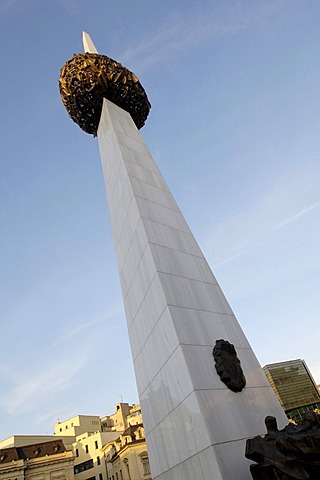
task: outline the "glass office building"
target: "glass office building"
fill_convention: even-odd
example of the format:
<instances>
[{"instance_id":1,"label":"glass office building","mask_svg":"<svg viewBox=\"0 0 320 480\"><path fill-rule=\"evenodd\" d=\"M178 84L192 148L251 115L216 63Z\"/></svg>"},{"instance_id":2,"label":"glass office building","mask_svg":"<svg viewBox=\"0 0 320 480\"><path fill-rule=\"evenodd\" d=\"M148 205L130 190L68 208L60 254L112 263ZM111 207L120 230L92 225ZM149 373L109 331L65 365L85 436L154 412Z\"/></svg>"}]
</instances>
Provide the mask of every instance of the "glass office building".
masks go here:
<instances>
[{"instance_id":1,"label":"glass office building","mask_svg":"<svg viewBox=\"0 0 320 480\"><path fill-rule=\"evenodd\" d=\"M298 421L302 418L305 412L311 410L320 409L320 394L316 384L304 360L297 359L289 361L266 365L263 369L269 382L274 390L288 418Z\"/></svg>"}]
</instances>

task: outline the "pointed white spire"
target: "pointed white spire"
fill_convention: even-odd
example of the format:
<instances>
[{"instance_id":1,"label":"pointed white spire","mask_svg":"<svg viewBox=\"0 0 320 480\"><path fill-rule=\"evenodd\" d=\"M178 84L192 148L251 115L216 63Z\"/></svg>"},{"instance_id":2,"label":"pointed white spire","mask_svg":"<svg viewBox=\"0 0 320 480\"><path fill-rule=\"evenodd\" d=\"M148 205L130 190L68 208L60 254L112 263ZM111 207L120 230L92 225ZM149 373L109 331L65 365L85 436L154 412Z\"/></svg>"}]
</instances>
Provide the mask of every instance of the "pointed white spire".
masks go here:
<instances>
[{"instance_id":1,"label":"pointed white spire","mask_svg":"<svg viewBox=\"0 0 320 480\"><path fill-rule=\"evenodd\" d=\"M85 32L84 31L82 37L83 41L84 51L90 53L98 53L98 52L89 34Z\"/></svg>"}]
</instances>

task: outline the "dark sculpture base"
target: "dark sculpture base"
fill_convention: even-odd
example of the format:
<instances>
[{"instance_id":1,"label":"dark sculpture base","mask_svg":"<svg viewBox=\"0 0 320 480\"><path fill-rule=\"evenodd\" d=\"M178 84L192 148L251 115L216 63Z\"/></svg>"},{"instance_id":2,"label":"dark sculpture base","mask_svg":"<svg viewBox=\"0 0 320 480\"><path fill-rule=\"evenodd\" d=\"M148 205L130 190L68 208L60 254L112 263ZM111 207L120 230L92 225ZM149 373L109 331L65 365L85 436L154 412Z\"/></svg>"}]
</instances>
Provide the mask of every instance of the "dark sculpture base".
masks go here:
<instances>
[{"instance_id":1,"label":"dark sculpture base","mask_svg":"<svg viewBox=\"0 0 320 480\"><path fill-rule=\"evenodd\" d=\"M304 417L302 423L298 425L292 424L287 425L284 429L278 431L276 419L273 417L266 417L265 421L268 433L264 437L260 436L247 440L246 447L246 457L258 463L258 465L251 465L250 469L253 480L320 480L320 415L314 412L307 412Z\"/></svg>"}]
</instances>

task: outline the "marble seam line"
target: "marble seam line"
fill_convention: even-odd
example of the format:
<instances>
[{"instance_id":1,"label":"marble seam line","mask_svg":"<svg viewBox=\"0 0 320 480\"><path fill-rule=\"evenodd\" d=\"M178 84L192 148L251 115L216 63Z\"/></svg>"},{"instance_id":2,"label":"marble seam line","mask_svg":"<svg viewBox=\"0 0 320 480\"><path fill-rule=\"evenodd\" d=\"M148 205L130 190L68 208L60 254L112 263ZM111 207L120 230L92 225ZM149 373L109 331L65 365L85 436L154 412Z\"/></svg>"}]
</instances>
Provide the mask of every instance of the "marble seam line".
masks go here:
<instances>
[{"instance_id":1,"label":"marble seam line","mask_svg":"<svg viewBox=\"0 0 320 480\"><path fill-rule=\"evenodd\" d=\"M188 231L181 230L180 228L165 224L165 223L157 221L153 219L151 219L142 215L140 215L140 218L156 224L165 226L166 227L177 231L181 233L189 235L190 237L196 241L193 235L190 230ZM120 241L120 236L119 239ZM200 247L199 248L200 250Z\"/></svg>"},{"instance_id":2,"label":"marble seam line","mask_svg":"<svg viewBox=\"0 0 320 480\"><path fill-rule=\"evenodd\" d=\"M217 389L200 389L192 390L187 396L176 405L174 407L171 411L161 418L162 419L147 432L147 437L155 429L168 417L186 400L194 393L204 391L219 391L228 390L226 386L225 388ZM246 437L228 441L212 443L211 446L216 445L224 444L227 443L231 443L242 440L246 440L248 438ZM267 386L263 386L259 387L249 387L252 389L256 389L261 388L268 389L271 387ZM142 396L146 389L140 395Z\"/></svg>"},{"instance_id":3,"label":"marble seam line","mask_svg":"<svg viewBox=\"0 0 320 480\"><path fill-rule=\"evenodd\" d=\"M154 275L150 281L150 283L142 299L132 320L128 325L131 326L136 318L148 293L154 281L157 276L158 272L156 271ZM232 313L228 314L224 312L220 312L216 310L207 310L198 308L188 307L167 303L167 306L177 307L182 308L186 308L190 310L198 311L202 311L210 313L224 314L232 316L235 316ZM161 281L159 276L159 281L161 285L163 295L166 300L166 296L164 292L164 288ZM198 283L202 283L204 282L198 281ZM215 285L213 284L207 284L210 285ZM171 274L167 274L165 275L169 275ZM181 277L179 278L183 278L185 277Z\"/></svg>"},{"instance_id":4,"label":"marble seam line","mask_svg":"<svg viewBox=\"0 0 320 480\"><path fill-rule=\"evenodd\" d=\"M119 240L121 237L121 235L123 231L124 226L125 226L128 215L134 199L134 193L133 193L131 184L129 181L129 185L131 189L131 193L130 191L131 197L130 202L128 206L126 214L123 225L120 232L119 233ZM118 214L122 201L123 196L125 191L125 187L127 187L126 182L123 185L120 196L118 205L115 209L115 213L114 214L111 218L112 218L115 223L118 215ZM110 208L110 214L111 212L111 208L113 203L111 193L110 194L110 200L109 204Z\"/></svg>"},{"instance_id":5,"label":"marble seam line","mask_svg":"<svg viewBox=\"0 0 320 480\"><path fill-rule=\"evenodd\" d=\"M130 159L124 157L125 154L122 154L122 159L124 163L127 172L129 177L136 179L136 180L151 186L159 190L160 191L167 193L173 198L173 196L169 189L169 188L166 183L165 180L161 174L130 160ZM127 165L126 164L128 163L133 166L138 167L143 170L145 170L151 174L156 176L159 181L164 185L161 186L156 185L158 184L152 183L151 183L136 176L132 173L128 173Z\"/></svg>"},{"instance_id":6,"label":"marble seam line","mask_svg":"<svg viewBox=\"0 0 320 480\"><path fill-rule=\"evenodd\" d=\"M178 349L179 347L184 346L189 346L189 344L178 343L177 345L171 353L167 358L165 362L161 367L149 381L145 388L139 393L139 397L143 395L147 389L165 367L171 358ZM209 388L198 388L192 391L212 391L219 390L219 391L228 389L221 384L221 387ZM181 347L181 352L184 358L184 362L187 369L189 378L192 378L187 362L185 360L185 353ZM256 386L246 386L247 389L264 388L269 388L269 385L260 385ZM149 336L146 340L144 344L135 358L133 363L135 363L142 350L149 338L152 333L152 331ZM237 348L237 350L252 351L251 347L241 348ZM152 330L153 331L163 315L166 309L162 312L161 316ZM207 348L209 346L198 345L193 346ZM177 332L174 323L173 322L173 326L177 336ZM214 359L212 362L212 366L214 366ZM183 401L188 397L187 395ZM216 372L213 370L214 374Z\"/></svg>"},{"instance_id":7,"label":"marble seam line","mask_svg":"<svg viewBox=\"0 0 320 480\"><path fill-rule=\"evenodd\" d=\"M163 187L161 187L154 183L150 183L149 181L143 180L140 178L131 173L129 174L128 172L128 176L129 176L140 182L155 188L159 190L160 191L171 194L170 193L168 190L168 188L165 184ZM154 172L153 171L141 166L134 163L129 160L125 159L125 163L129 163L132 165L140 167L142 169L146 170L154 175L156 175L164 182L165 182L164 179Z\"/></svg>"},{"instance_id":8,"label":"marble seam line","mask_svg":"<svg viewBox=\"0 0 320 480\"><path fill-rule=\"evenodd\" d=\"M212 444L192 455L186 459L178 463L166 470L160 473L158 476L154 477L154 480L157 480L161 476L172 470L178 466L183 464L187 462L192 458L210 449L220 445L231 443L246 441L248 439L246 438L241 438L241 439L229 441L222 442L218 444Z\"/></svg>"},{"instance_id":9,"label":"marble seam line","mask_svg":"<svg viewBox=\"0 0 320 480\"><path fill-rule=\"evenodd\" d=\"M215 285L219 286L218 282L217 282L211 269L207 262L206 262L205 257L195 255L185 252L181 252L182 253L188 255L194 256L195 258L199 258L204 260L207 264L209 269L213 276L215 281L211 282L204 280L200 280L185 276L174 274L168 272L157 270L156 264L155 266L157 272L169 275L187 279L193 281L202 283L210 285ZM121 267L120 272L122 271L125 261L127 257L135 235L140 218L146 220L147 218L140 215L134 230L132 236L125 258ZM142 223L145 235L147 239L146 247L149 243L163 248L167 248L170 250L179 252L181 251L174 249L151 242L149 242L145 229L143 222ZM124 220L123 226L119 234L118 243L122 235L130 209L132 205L133 197L128 208L127 214ZM138 269L134 273L134 277ZM160 222L154 222L160 224ZM188 231L184 233L189 233ZM140 259L139 266L141 262ZM143 254L146 251L144 250Z\"/></svg>"},{"instance_id":10,"label":"marble seam line","mask_svg":"<svg viewBox=\"0 0 320 480\"><path fill-rule=\"evenodd\" d=\"M169 276L188 280L189 281L195 282L207 285L219 286L220 285L216 282L211 282L197 279L168 272L160 270L158 270L154 262L155 270L156 268L156 273L158 273ZM134 273L126 294L125 297L126 298L128 294L137 272L140 265L143 259L143 257L146 251L148 244L147 244L144 249L142 253L141 258L137 267ZM121 272L123 268L124 267L122 267Z\"/></svg>"},{"instance_id":11,"label":"marble seam line","mask_svg":"<svg viewBox=\"0 0 320 480\"><path fill-rule=\"evenodd\" d=\"M123 220L123 224L121 229L118 235L117 236L115 231L115 240L116 246L117 246L121 239L124 229L126 225L130 210L131 210L132 206L135 206L134 201L134 196L132 196L132 198L128 207L125 218ZM115 215L113 222L112 220L112 224L115 228L116 221L117 219ZM137 220L134 230L135 230L136 227L138 222L139 222L139 218L141 218L141 215Z\"/></svg>"},{"instance_id":12,"label":"marble seam line","mask_svg":"<svg viewBox=\"0 0 320 480\"><path fill-rule=\"evenodd\" d=\"M189 310L205 312L210 313L215 313L221 315L227 315L225 316L235 317L234 313L218 312L220 311L203 309L199 308L189 307L181 305L177 305L169 303L167 303L168 308L169 307L184 308ZM141 308L143 302L152 285L153 281L154 281L157 274L157 271L152 279L150 284L143 299L138 308L132 320L129 325L130 326L132 325L136 318ZM162 288L162 283L161 286Z\"/></svg>"},{"instance_id":13,"label":"marble seam line","mask_svg":"<svg viewBox=\"0 0 320 480\"><path fill-rule=\"evenodd\" d=\"M142 350L157 326L161 319L167 309L170 313L171 319L172 317L170 310L170 306L172 307L172 305L166 305L164 309L161 313L158 319L151 330L143 344L134 358L134 360L136 360ZM202 345L198 345L189 343L180 342L179 345L192 346L200 346L209 347L209 346L213 348L213 345L209 344ZM248 350L252 350L251 347L235 347L238 349ZM234 317L234 315L225 313L223 313L219 314L228 317ZM177 330L176 329L174 320L172 320L172 323L176 334L177 334ZM136 319L134 319L129 327L129 329L131 329L134 321ZM186 307L173 307L176 308L188 308ZM207 313L211 313L213 312L209 312Z\"/></svg>"},{"instance_id":14,"label":"marble seam line","mask_svg":"<svg viewBox=\"0 0 320 480\"><path fill-rule=\"evenodd\" d=\"M171 193L169 188L153 157L151 154L152 153L146 154L138 151L118 141L120 152L121 150L121 156L125 164L129 163L134 166L136 166L151 173L152 175L156 175L161 181L164 185L163 186ZM141 159L147 160L154 165L151 166L144 164L138 163L138 160L134 161L127 157L126 151L122 153L121 146L129 150L129 155L138 154Z\"/></svg>"},{"instance_id":15,"label":"marble seam line","mask_svg":"<svg viewBox=\"0 0 320 480\"><path fill-rule=\"evenodd\" d=\"M206 261L203 255L196 255L192 253L186 252L170 247L156 243L147 239L147 244L152 245L169 250L173 252L176 252L191 256L192 257L203 260L206 262L213 275L214 275L209 265ZM126 259L128 255L133 241L136 234L136 229L137 231L138 223L132 235L132 238L129 245L127 253L123 262L124 265ZM121 272L123 268L123 264L120 270L120 272ZM218 282L215 283L218 285ZM163 272L161 273L165 273L167 272ZM143 221L142 224L143 226Z\"/></svg>"},{"instance_id":16,"label":"marble seam line","mask_svg":"<svg viewBox=\"0 0 320 480\"><path fill-rule=\"evenodd\" d=\"M120 168L120 162L115 162L112 160L112 156L107 149L107 153L101 152L101 158L102 168L103 166L103 158L107 158L108 163L105 164L109 171L111 170L110 165L115 163L114 171L113 175L114 177L118 176ZM115 140L115 143L117 152L117 156L120 155L122 159L122 154L121 149L118 143L116 135L112 132L110 132L112 137L113 137L112 140L107 139L110 143L110 141ZM109 184L111 180L109 177L109 181L106 182ZM108 171L106 171L107 176L108 175ZM100 144L99 142L99 146L100 148Z\"/></svg>"},{"instance_id":17,"label":"marble seam line","mask_svg":"<svg viewBox=\"0 0 320 480\"><path fill-rule=\"evenodd\" d=\"M167 186L166 190L157 186L144 181L134 176L129 174L126 167L125 162L128 161L134 165L138 165L135 163L130 161L125 158L123 153L119 147L120 152L119 152L124 165L125 170L128 177L134 178L139 181L150 185L165 193L169 194L175 202L176 203L174 198L170 192ZM179 213L182 215L181 211L178 204L176 208L171 208L162 204L141 196L132 192L134 196L141 198L150 202L168 209ZM115 176L119 176L120 172L120 165L116 171ZM153 161L154 161L150 153L150 156L145 156ZM159 177L165 182L161 174L159 172ZM121 144L119 140L115 133L116 140ZM140 152L136 152L134 149L130 149L134 152L140 154ZM110 200L112 195L112 189L110 192ZM121 195L119 202L120 205L123 189ZM153 173L154 173L151 169L146 169ZM122 144L123 146L127 145ZM131 182L130 184L132 189ZM125 184L123 188L124 190ZM141 167L144 168L146 167Z\"/></svg>"},{"instance_id":18,"label":"marble seam line","mask_svg":"<svg viewBox=\"0 0 320 480\"><path fill-rule=\"evenodd\" d=\"M121 273L128 256L130 252L131 247L136 235L139 224L141 222L142 227L144 230L144 226L141 217L140 217L137 223L134 228L130 242L123 260L121 268L119 264L119 271L121 275ZM147 247L148 242L147 240L146 245ZM117 251L117 247L116 245L116 249ZM120 242L120 237L119 240Z\"/></svg>"},{"instance_id":19,"label":"marble seam line","mask_svg":"<svg viewBox=\"0 0 320 480\"><path fill-rule=\"evenodd\" d=\"M131 280L130 283L127 288L127 292L123 295L125 301L130 292L131 287L142 261L143 261L145 255L147 251L148 244L146 244L141 255L141 257L137 266L134 272ZM152 278L150 283L152 283L153 280L157 272L157 270ZM123 268L124 268L124 263L121 270L121 273ZM144 300L145 296L144 296L142 301ZM139 307L140 309L140 304Z\"/></svg>"},{"instance_id":20,"label":"marble seam line","mask_svg":"<svg viewBox=\"0 0 320 480\"><path fill-rule=\"evenodd\" d=\"M160 225L164 225L164 224L142 217L141 215L133 231L131 240L129 245L121 267L119 267L120 272L122 271L123 267L128 255L138 227L140 219L148 244L157 246L163 248L165 248L171 251L178 252L184 254L189 255L196 258L204 260L207 264L210 270L211 269L203 254L202 253L200 248L197 243L196 243L202 255L196 255L196 254L180 250L164 245L159 244L153 241L148 240L148 237L143 220L147 220L148 221ZM177 228L165 225L166 227L188 235L193 240L196 242L191 232L183 232ZM118 242L114 242L117 244L120 241L123 229L122 229L119 237ZM131 202L129 207L131 207Z\"/></svg>"},{"instance_id":21,"label":"marble seam line","mask_svg":"<svg viewBox=\"0 0 320 480\"><path fill-rule=\"evenodd\" d=\"M137 354L134 358L133 360L135 361L140 353L141 351L144 347L157 326L167 309L169 310L167 305L163 310L161 314L150 332L147 337ZM131 329L132 325L132 323L130 327L129 325L129 330Z\"/></svg>"},{"instance_id":22,"label":"marble seam line","mask_svg":"<svg viewBox=\"0 0 320 480\"><path fill-rule=\"evenodd\" d=\"M182 212L178 209L174 209L141 196L141 195L134 193L130 181L129 184L131 188L132 198L129 205L127 212L126 218L127 218L129 209L131 207L133 199L139 198L140 199L151 204L159 206L169 211L177 213L181 216L181 220L185 223L187 230L176 227L171 227L173 226L161 222L150 219L142 214L138 205L136 201L136 203L138 212L141 217L147 220L153 221L160 224L168 227L173 228L181 232L190 234L192 235L190 228L187 223L183 216ZM113 218L116 219L119 210L124 189L126 185L124 185L122 189L121 195L119 201L119 203L117 207L116 212ZM119 235L119 239L120 239L123 228ZM111 197L110 199L110 205L111 203Z\"/></svg>"}]
</instances>

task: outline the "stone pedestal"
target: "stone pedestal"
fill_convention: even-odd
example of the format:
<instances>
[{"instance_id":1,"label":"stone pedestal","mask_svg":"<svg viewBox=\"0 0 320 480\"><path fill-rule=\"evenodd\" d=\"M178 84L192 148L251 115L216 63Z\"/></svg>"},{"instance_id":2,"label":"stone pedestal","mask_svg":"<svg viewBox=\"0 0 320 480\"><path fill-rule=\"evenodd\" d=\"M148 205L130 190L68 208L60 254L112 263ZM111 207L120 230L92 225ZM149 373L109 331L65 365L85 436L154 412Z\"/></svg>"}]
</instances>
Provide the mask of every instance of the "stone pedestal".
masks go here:
<instances>
[{"instance_id":1,"label":"stone pedestal","mask_svg":"<svg viewBox=\"0 0 320 480\"><path fill-rule=\"evenodd\" d=\"M280 428L286 423L286 418L263 372L228 303L150 153L128 113L105 99L98 136L128 327L139 394L143 416L153 480L250 480L249 462L244 455L246 439L265 432L264 419L268 414L277 417ZM212 352L216 339L224 339L234 344L248 384L241 393L234 393L223 384L216 372Z\"/></svg>"}]
</instances>

